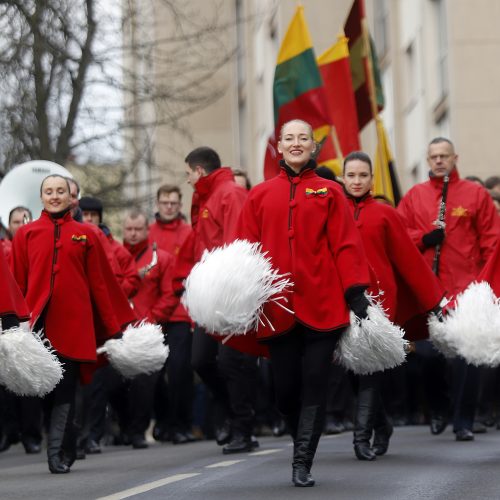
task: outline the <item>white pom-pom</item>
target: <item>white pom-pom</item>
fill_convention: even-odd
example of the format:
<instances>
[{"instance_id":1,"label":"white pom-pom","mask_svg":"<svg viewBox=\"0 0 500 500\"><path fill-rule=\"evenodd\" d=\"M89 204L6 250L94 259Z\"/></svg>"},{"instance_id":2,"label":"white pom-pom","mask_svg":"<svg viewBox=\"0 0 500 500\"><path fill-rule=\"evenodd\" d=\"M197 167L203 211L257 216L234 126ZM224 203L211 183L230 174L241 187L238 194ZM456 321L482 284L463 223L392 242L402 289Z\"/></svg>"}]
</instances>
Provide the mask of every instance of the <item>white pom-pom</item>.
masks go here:
<instances>
[{"instance_id":1,"label":"white pom-pom","mask_svg":"<svg viewBox=\"0 0 500 500\"><path fill-rule=\"evenodd\" d=\"M23 328L14 327L0 334L0 383L15 394L23 396L43 396L51 392L62 378L63 374L63 369L48 340L42 338L41 334L32 332Z\"/></svg>"},{"instance_id":2,"label":"white pom-pom","mask_svg":"<svg viewBox=\"0 0 500 500\"><path fill-rule=\"evenodd\" d=\"M458 354L453 338L451 338L446 323L446 319L441 320L434 314L430 314L427 321L429 330L429 337L433 344L441 353L445 357L450 359L456 357Z\"/></svg>"},{"instance_id":3,"label":"white pom-pom","mask_svg":"<svg viewBox=\"0 0 500 500\"><path fill-rule=\"evenodd\" d=\"M441 350L444 344L450 354L454 353L463 357L467 362L475 365L498 366L500 362L500 306L493 291L487 282L476 282L469 285L466 290L456 297L456 306L445 315L443 323L436 328L435 321L430 322L432 339Z\"/></svg>"},{"instance_id":4,"label":"white pom-pom","mask_svg":"<svg viewBox=\"0 0 500 500\"><path fill-rule=\"evenodd\" d=\"M368 307L368 318L360 319L351 311L350 319L351 325L342 336L335 352L335 359L346 368L357 374L369 374L398 366L405 361L408 343L403 337L405 331L390 321L379 303L375 303L371 297L367 296L372 305Z\"/></svg>"},{"instance_id":5,"label":"white pom-pom","mask_svg":"<svg viewBox=\"0 0 500 500\"><path fill-rule=\"evenodd\" d=\"M256 329L261 319L263 305L270 299L283 307L278 301L283 297L277 296L291 286L291 282L272 268L271 260L261 250L260 244L237 239L232 243L204 253L201 260L193 268L185 283L185 291L182 301L194 321L209 332L223 335L234 334L244 334L251 330Z\"/></svg>"},{"instance_id":6,"label":"white pom-pom","mask_svg":"<svg viewBox=\"0 0 500 500\"><path fill-rule=\"evenodd\" d=\"M122 339L110 339L101 347L97 351L98 354L106 353L108 359L112 366L125 378L132 378L141 374L151 374L161 370L167 358L169 350L165 344L161 326L150 323L144 322L136 327L129 325L123 333Z\"/></svg>"}]
</instances>

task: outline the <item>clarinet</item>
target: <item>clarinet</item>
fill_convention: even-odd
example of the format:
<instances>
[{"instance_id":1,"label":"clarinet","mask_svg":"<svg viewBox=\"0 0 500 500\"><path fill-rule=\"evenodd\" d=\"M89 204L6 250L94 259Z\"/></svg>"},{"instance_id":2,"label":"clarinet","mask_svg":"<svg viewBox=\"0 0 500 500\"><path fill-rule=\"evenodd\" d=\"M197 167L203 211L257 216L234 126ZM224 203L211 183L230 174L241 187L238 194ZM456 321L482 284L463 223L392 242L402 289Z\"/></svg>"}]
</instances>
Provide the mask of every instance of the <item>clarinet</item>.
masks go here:
<instances>
[{"instance_id":1,"label":"clarinet","mask_svg":"<svg viewBox=\"0 0 500 500\"><path fill-rule=\"evenodd\" d=\"M445 229L445 222L446 204L447 196L449 181L449 176L445 174L443 185L442 196L438 216L437 220L433 223L439 228ZM438 244L435 248L435 252L432 269L437 277L439 273L439 265L440 261L441 249L442 244Z\"/></svg>"},{"instance_id":2,"label":"clarinet","mask_svg":"<svg viewBox=\"0 0 500 500\"><path fill-rule=\"evenodd\" d=\"M141 278L143 278L158 264L157 247L157 243L153 241L152 248L152 259L150 263L143 268L139 270L139 274Z\"/></svg>"}]
</instances>

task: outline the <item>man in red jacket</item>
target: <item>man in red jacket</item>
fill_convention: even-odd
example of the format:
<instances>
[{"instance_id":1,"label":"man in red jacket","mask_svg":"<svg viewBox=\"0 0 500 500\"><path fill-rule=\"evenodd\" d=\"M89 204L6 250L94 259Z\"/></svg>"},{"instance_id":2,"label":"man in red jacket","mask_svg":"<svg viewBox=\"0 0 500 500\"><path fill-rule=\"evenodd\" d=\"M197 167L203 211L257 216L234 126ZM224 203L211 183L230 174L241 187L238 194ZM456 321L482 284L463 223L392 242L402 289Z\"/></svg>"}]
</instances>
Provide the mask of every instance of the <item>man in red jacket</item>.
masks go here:
<instances>
[{"instance_id":1,"label":"man in red jacket","mask_svg":"<svg viewBox=\"0 0 500 500\"><path fill-rule=\"evenodd\" d=\"M170 318L177 303L173 293L172 284L172 274L175 258L148 241L148 222L147 217L142 211L132 210L126 217L124 223L124 246L133 256L138 274L141 278L141 283L138 291L131 301L138 318L150 322L160 324L166 323ZM136 449L147 447L145 434L151 419L153 407L155 385L158 377L158 373L150 375L140 375L131 380L121 384L118 393L127 392L126 407L118 412L121 419L121 429L131 440L132 446ZM119 397L120 403L123 403L123 398Z\"/></svg>"},{"instance_id":2,"label":"man in red jacket","mask_svg":"<svg viewBox=\"0 0 500 500\"><path fill-rule=\"evenodd\" d=\"M458 157L450 140L439 136L429 143L427 160L430 168L430 180L413 187L402 200L398 208L405 221L410 235L429 265L434 269L448 296L456 295L477 278L488 257L492 254L498 237L498 224L496 212L490 196L482 186L459 178L457 167ZM453 360L453 374L452 387L454 404L453 413L454 432L458 441L473 440L472 428L478 389L478 369L458 358ZM428 389L431 412L431 432L438 435L445 429L448 417L448 400L445 385L445 360L424 340L418 347L424 359L424 375ZM444 192L446 195L446 206L444 224L437 221ZM449 181L446 189L446 177Z\"/></svg>"},{"instance_id":3,"label":"man in red jacket","mask_svg":"<svg viewBox=\"0 0 500 500\"><path fill-rule=\"evenodd\" d=\"M193 371L191 365L191 345L192 341L191 326L191 321L183 305L179 303L170 318L169 322L163 325L170 351L164 369L158 379L155 398L155 410L156 420L153 434L155 438L161 441L169 440L176 444L183 444L195 439L191 431L191 412L193 389ZM157 192L157 205L158 211L155 215L155 221L149 226L149 242L156 243L159 248L177 257L180 249L192 232L191 226L187 224L181 214L182 202L182 194L180 188L174 185L161 185ZM167 371L168 385L164 375Z\"/></svg>"},{"instance_id":4,"label":"man in red jacket","mask_svg":"<svg viewBox=\"0 0 500 500\"><path fill-rule=\"evenodd\" d=\"M220 344L198 327L194 328L192 348L192 366L212 393L215 401L216 440L219 445L227 443L223 450L224 454L249 451L257 444L251 440L254 412L254 396L256 373L256 358L239 352L225 345ZM193 236L187 239L179 255L177 270L185 277L189 273L190 267L200 259L204 251L232 242L236 237L238 219L247 195L247 191L235 183L233 174L230 168L221 166L220 158L214 150L208 147L199 147L188 154L185 160L188 181L194 189L191 217L193 228Z\"/></svg>"},{"instance_id":5,"label":"man in red jacket","mask_svg":"<svg viewBox=\"0 0 500 500\"><path fill-rule=\"evenodd\" d=\"M137 273L133 259L130 253L123 245L116 241L107 225L103 223L103 204L99 199L88 196L84 196L79 201L79 207L82 213L82 218L83 222L92 224L98 227L106 237L113 255L117 264L117 271L115 275L120 286L125 294L128 298L132 297L137 291L140 285L140 279Z\"/></svg>"}]
</instances>

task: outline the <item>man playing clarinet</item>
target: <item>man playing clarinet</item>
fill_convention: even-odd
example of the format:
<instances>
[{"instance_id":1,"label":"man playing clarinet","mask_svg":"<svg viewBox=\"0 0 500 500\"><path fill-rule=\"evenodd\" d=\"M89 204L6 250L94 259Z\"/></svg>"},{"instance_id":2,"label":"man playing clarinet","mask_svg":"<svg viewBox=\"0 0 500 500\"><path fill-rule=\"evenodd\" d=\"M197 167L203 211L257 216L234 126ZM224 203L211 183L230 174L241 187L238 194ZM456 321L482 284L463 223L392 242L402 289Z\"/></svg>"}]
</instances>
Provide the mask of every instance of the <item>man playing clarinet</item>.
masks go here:
<instances>
[{"instance_id":1,"label":"man playing clarinet","mask_svg":"<svg viewBox=\"0 0 500 500\"><path fill-rule=\"evenodd\" d=\"M488 192L478 184L460 179L457 168L458 157L451 141L447 138L437 137L431 141L428 147L429 180L413 187L405 196L397 208L405 221L410 235L441 282L449 298L462 291L477 278L488 257L493 252L499 233L499 220ZM478 389L479 368L467 364L461 357L450 361L452 374L451 387L453 428L457 441L470 441L474 439L472 432ZM447 365L444 357L438 353L428 341L420 341L416 352L422 356L424 383L429 401L431 434L439 434L443 432L450 416L449 395L446 382Z\"/></svg>"}]
</instances>

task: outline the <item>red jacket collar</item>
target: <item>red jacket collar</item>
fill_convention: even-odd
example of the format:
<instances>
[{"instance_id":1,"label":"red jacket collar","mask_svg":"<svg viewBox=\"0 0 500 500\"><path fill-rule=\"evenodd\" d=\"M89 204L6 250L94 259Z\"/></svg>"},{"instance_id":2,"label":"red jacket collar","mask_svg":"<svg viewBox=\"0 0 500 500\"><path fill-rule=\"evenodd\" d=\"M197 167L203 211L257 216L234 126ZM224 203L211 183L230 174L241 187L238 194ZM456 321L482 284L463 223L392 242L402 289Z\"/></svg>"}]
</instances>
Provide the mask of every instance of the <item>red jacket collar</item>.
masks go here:
<instances>
[{"instance_id":1,"label":"red jacket collar","mask_svg":"<svg viewBox=\"0 0 500 500\"><path fill-rule=\"evenodd\" d=\"M234 176L231 168L227 167L222 167L218 169L205 176L200 178L194 187L196 192L201 199L206 199L208 196L216 187L225 182L234 181Z\"/></svg>"},{"instance_id":2,"label":"red jacket collar","mask_svg":"<svg viewBox=\"0 0 500 500\"><path fill-rule=\"evenodd\" d=\"M431 184L437 188L442 189L444 181L444 177L438 177L430 176L430 180ZM457 167L454 167L449 176L449 182L452 183L459 182L460 178Z\"/></svg>"},{"instance_id":3,"label":"red jacket collar","mask_svg":"<svg viewBox=\"0 0 500 500\"><path fill-rule=\"evenodd\" d=\"M44 208L41 213L41 215L40 219L49 222L56 224L62 224L69 221L73 220L72 216L71 215L71 210L69 210L60 218L56 219L51 216Z\"/></svg>"},{"instance_id":4,"label":"red jacket collar","mask_svg":"<svg viewBox=\"0 0 500 500\"><path fill-rule=\"evenodd\" d=\"M134 245L124 241L124 247L129 251L131 255L135 258L142 253L148 248L149 244L149 240L147 239Z\"/></svg>"},{"instance_id":5,"label":"red jacket collar","mask_svg":"<svg viewBox=\"0 0 500 500\"><path fill-rule=\"evenodd\" d=\"M358 198L351 196L344 188L344 192L349 202L353 204L354 206L359 207L376 202L371 193L369 193L369 192L362 197Z\"/></svg>"},{"instance_id":6,"label":"red jacket collar","mask_svg":"<svg viewBox=\"0 0 500 500\"><path fill-rule=\"evenodd\" d=\"M316 166L317 166L315 161L311 159L307 164L303 166L301 170L298 174L293 171L286 163L283 159L279 161L280 169L280 176L288 178L289 180L296 177L303 179L310 178L316 176L315 171Z\"/></svg>"},{"instance_id":7,"label":"red jacket collar","mask_svg":"<svg viewBox=\"0 0 500 500\"><path fill-rule=\"evenodd\" d=\"M182 223L183 222L181 217L179 216L169 221L165 221L160 218L159 214L155 215L156 222L159 228L163 230L169 230L176 231L178 228Z\"/></svg>"}]
</instances>

